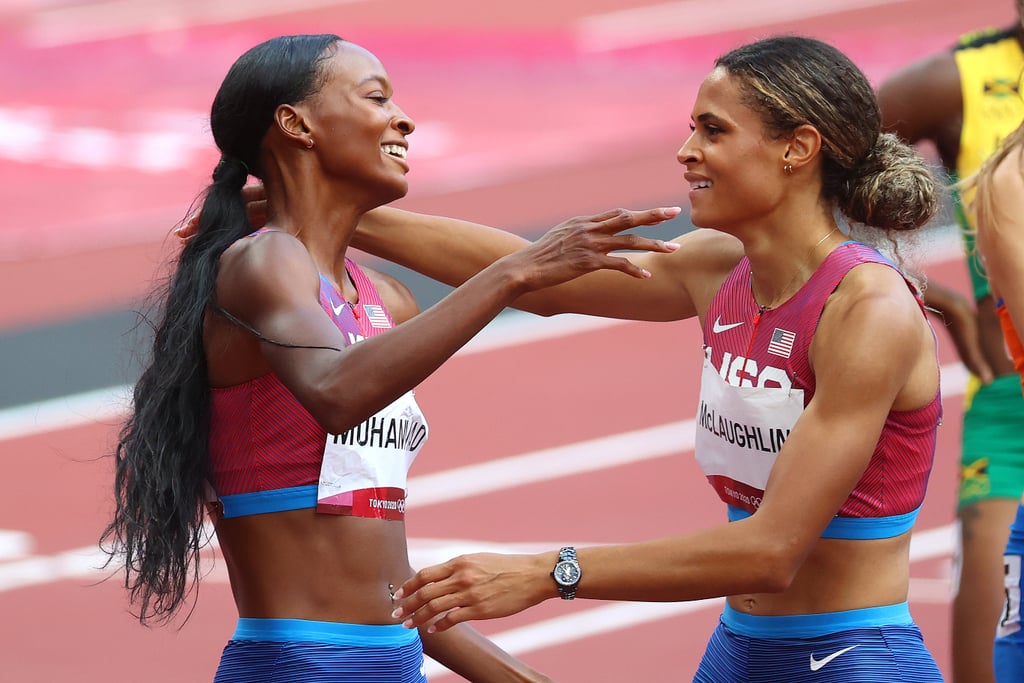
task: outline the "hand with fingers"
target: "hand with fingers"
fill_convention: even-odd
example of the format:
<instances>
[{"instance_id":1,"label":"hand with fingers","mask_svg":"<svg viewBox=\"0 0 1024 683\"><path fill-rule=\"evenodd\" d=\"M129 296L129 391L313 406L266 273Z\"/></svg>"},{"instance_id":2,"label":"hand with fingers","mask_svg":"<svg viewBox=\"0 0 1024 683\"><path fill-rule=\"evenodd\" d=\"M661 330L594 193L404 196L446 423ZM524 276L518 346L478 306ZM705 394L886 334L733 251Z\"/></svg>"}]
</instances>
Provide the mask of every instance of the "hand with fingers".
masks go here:
<instances>
[{"instance_id":1,"label":"hand with fingers","mask_svg":"<svg viewBox=\"0 0 1024 683\"><path fill-rule=\"evenodd\" d=\"M457 557L442 564L423 569L405 582L395 594L401 605L392 614L408 628L427 627L428 632L441 632L465 621L506 617L518 613L547 599L557 597L556 585L549 574L558 554L526 555L509 555L490 553L480 553Z\"/></svg>"},{"instance_id":2,"label":"hand with fingers","mask_svg":"<svg viewBox=\"0 0 1024 683\"><path fill-rule=\"evenodd\" d=\"M627 257L614 255L610 252L627 250L636 251L671 252L678 248L678 244L631 234L619 234L634 227L655 225L675 217L680 213L679 207L663 207L638 211L616 209L592 216L575 217L560 223L525 249L504 257L503 261L516 263L521 270L526 290L533 290L555 285L592 271L604 269L617 270L637 278L650 277L650 272L633 264Z\"/></svg>"},{"instance_id":3,"label":"hand with fingers","mask_svg":"<svg viewBox=\"0 0 1024 683\"><path fill-rule=\"evenodd\" d=\"M249 222L253 230L257 230L265 224L267 204L264 188L260 181L243 187L242 194L246 206ZM196 212L187 218L179 227L174 230L174 235L180 239L187 240L196 234L198 230L200 213Z\"/></svg>"}]
</instances>

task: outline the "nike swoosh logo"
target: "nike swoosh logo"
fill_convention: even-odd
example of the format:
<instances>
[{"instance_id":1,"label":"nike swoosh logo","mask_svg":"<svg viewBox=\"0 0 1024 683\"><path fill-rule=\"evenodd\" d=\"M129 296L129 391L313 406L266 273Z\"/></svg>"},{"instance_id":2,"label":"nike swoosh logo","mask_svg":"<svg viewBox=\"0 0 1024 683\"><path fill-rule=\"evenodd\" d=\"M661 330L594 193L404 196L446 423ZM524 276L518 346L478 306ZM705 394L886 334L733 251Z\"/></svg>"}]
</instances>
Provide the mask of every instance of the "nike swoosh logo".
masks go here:
<instances>
[{"instance_id":1,"label":"nike swoosh logo","mask_svg":"<svg viewBox=\"0 0 1024 683\"><path fill-rule=\"evenodd\" d=\"M336 316L340 316L345 307L345 302L339 305L335 305L332 300L331 306Z\"/></svg>"},{"instance_id":2,"label":"nike swoosh logo","mask_svg":"<svg viewBox=\"0 0 1024 683\"><path fill-rule=\"evenodd\" d=\"M719 333L735 328L744 324L744 321L728 324L722 324L719 315L713 323L713 333Z\"/></svg>"},{"instance_id":3,"label":"nike swoosh logo","mask_svg":"<svg viewBox=\"0 0 1024 683\"><path fill-rule=\"evenodd\" d=\"M820 660L816 660L812 652L810 655L810 667L811 671L818 671L832 661L841 655L859 646L857 645L853 645L830 654Z\"/></svg>"}]
</instances>

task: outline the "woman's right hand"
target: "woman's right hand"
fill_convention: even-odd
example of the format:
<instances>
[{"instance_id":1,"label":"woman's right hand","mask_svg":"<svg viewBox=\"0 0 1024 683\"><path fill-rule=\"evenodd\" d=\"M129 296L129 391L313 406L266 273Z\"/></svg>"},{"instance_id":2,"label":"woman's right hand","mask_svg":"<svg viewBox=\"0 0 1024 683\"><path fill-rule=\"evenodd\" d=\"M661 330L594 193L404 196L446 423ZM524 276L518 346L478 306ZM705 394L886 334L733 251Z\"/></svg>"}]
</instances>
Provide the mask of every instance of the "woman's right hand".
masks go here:
<instances>
[{"instance_id":1,"label":"woman's right hand","mask_svg":"<svg viewBox=\"0 0 1024 683\"><path fill-rule=\"evenodd\" d=\"M678 206L637 211L614 209L598 215L572 218L556 226L526 248L500 259L497 264L513 268L520 275L525 292L559 284L596 270L617 270L639 279L651 277L648 271L637 266L624 256L613 256L610 252L625 250L635 251L672 252L679 247L677 243L643 237L635 234L618 234L634 227L655 225L678 216L681 210Z\"/></svg>"}]
</instances>

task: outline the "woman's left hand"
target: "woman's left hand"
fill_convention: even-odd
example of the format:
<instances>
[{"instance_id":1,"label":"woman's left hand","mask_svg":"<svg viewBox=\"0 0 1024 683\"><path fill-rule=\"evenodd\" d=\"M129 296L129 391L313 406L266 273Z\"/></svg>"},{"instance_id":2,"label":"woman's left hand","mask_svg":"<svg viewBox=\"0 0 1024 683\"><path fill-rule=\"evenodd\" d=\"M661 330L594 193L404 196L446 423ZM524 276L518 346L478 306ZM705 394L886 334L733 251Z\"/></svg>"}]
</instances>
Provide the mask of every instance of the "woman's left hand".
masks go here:
<instances>
[{"instance_id":1,"label":"woman's left hand","mask_svg":"<svg viewBox=\"0 0 1024 683\"><path fill-rule=\"evenodd\" d=\"M474 620L499 618L518 613L549 598L557 597L557 590L549 572L557 560L556 553L545 555L508 555L488 553L461 556L444 563L423 569L404 583L395 595L402 603L393 613L393 617L403 619L405 627L416 628L428 625L428 632L443 631L459 623Z\"/></svg>"}]
</instances>

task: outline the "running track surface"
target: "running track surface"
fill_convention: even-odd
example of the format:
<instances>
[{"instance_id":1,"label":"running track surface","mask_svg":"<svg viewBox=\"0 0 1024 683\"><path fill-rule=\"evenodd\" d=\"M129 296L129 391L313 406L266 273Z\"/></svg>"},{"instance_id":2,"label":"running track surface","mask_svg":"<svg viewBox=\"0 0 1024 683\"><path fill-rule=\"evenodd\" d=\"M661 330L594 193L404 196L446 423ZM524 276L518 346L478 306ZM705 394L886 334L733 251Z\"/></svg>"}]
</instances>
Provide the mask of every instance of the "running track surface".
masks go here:
<instances>
[{"instance_id":1,"label":"running track surface","mask_svg":"<svg viewBox=\"0 0 1024 683\"><path fill-rule=\"evenodd\" d=\"M772 3L773 16L758 17L759 2L679 2L686 26L648 15L596 16L626 5L612 0L572 3L525 2L480 10L472 3L303 2L306 12L269 16L271 3L251 2L252 17L238 14L233 3L207 2L189 13L162 2L146 16L133 16L132 3L6 3L1 15L0 181L9 218L0 230L0 327L11 330L127 305L147 288L156 264L169 249L163 237L202 184L214 160L202 127L202 113L229 62L246 47L274 33L331 30L369 46L388 64L403 105L421 125L412 139L413 191L403 204L526 230L575 213L679 201L681 174L672 157L686 133L690 98L715 55L742 40L782 29L816 35L843 46L876 81L901 63L947 44L963 29L1010 20L1012 2L894 2ZM694 413L700 340L695 323L598 325L574 319L500 321L418 390L434 435L413 469L408 524L415 566L486 546L513 550L638 540L691 530L722 521L722 513L692 460L688 427ZM109 449L117 429L113 413L92 419L81 405L64 398L52 423L39 407L0 414L0 452L6 475L0 483L0 657L4 681L208 681L235 617L221 563L212 563L194 613L184 628L144 629L132 619L116 579L99 583L95 541L108 513ZM672 605L548 603L526 614L478 627L559 681L688 680L716 618L719 602ZM915 536L911 607L941 665L948 669L948 598L961 376L946 338L941 336L947 410L931 485ZM964 288L963 270L955 260L937 258L928 267L929 276ZM805 19L800 12L825 6L843 10ZM111 408L105 394L91 404Z\"/></svg>"}]
</instances>

